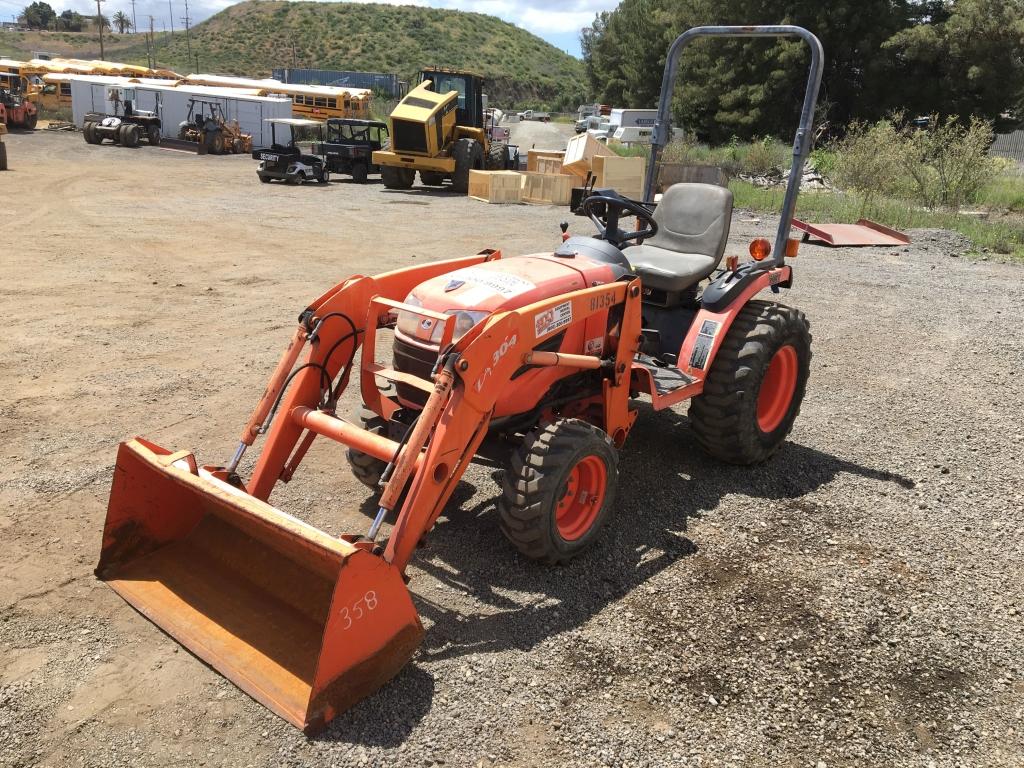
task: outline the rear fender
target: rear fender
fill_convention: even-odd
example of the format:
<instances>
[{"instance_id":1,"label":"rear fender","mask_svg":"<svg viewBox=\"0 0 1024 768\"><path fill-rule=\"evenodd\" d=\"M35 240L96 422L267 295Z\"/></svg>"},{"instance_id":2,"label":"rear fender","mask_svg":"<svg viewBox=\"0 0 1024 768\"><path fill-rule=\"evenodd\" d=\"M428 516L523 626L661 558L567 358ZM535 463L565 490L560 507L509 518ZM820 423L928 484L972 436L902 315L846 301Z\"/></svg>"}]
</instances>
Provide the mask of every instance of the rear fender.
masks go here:
<instances>
[{"instance_id":1,"label":"rear fender","mask_svg":"<svg viewBox=\"0 0 1024 768\"><path fill-rule=\"evenodd\" d=\"M698 379L702 384L727 333L739 312L749 300L766 288L786 283L792 278L791 267L784 266L765 270L742 288L725 307L713 311L702 307L692 323L680 350L677 366L686 373ZM702 386L691 394L700 394Z\"/></svg>"}]
</instances>

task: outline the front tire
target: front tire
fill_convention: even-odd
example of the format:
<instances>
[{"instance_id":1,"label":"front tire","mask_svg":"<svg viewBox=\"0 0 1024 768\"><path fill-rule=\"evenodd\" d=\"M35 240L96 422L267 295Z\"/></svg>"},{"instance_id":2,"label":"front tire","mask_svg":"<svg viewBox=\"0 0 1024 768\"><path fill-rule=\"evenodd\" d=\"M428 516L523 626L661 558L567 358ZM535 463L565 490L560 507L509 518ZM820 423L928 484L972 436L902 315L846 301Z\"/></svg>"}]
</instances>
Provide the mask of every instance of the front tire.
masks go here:
<instances>
[{"instance_id":1,"label":"front tire","mask_svg":"<svg viewBox=\"0 0 1024 768\"><path fill-rule=\"evenodd\" d=\"M357 183L366 183L368 176L368 168L366 163L362 162L357 162L352 165L351 174L352 180Z\"/></svg>"},{"instance_id":2,"label":"front tire","mask_svg":"<svg viewBox=\"0 0 1024 768\"><path fill-rule=\"evenodd\" d=\"M502 480L502 494L498 503L500 529L520 552L529 558L552 564L566 562L588 548L596 539L609 516L617 485L617 453L608 435L587 422L574 419L563 419L539 427L526 436L522 444L514 454Z\"/></svg>"},{"instance_id":3,"label":"front tire","mask_svg":"<svg viewBox=\"0 0 1024 768\"><path fill-rule=\"evenodd\" d=\"M155 125L150 125L147 129L147 139L150 146L159 146L161 139L161 131L159 126Z\"/></svg>"},{"instance_id":4,"label":"front tire","mask_svg":"<svg viewBox=\"0 0 1024 768\"><path fill-rule=\"evenodd\" d=\"M471 170L482 170L484 166L483 146L474 139L468 138L456 140L452 153L455 163L455 168L452 180L451 190L458 193L467 194L469 185L469 175Z\"/></svg>"},{"instance_id":5,"label":"front tire","mask_svg":"<svg viewBox=\"0 0 1024 768\"><path fill-rule=\"evenodd\" d=\"M360 482L372 490L379 490L380 479L388 463L374 457L351 448L347 452L347 457L353 476ZM365 405L360 408L358 417L363 429L375 434L384 436L388 436L388 422Z\"/></svg>"},{"instance_id":6,"label":"front tire","mask_svg":"<svg viewBox=\"0 0 1024 768\"><path fill-rule=\"evenodd\" d=\"M415 176L415 170L408 168L403 168L391 166L381 166L381 175L384 186L389 189L399 189L406 190L411 188L413 184Z\"/></svg>"},{"instance_id":7,"label":"front tire","mask_svg":"<svg viewBox=\"0 0 1024 768\"><path fill-rule=\"evenodd\" d=\"M689 418L698 442L707 453L729 463L746 465L764 461L779 449L792 429L806 389L811 357L811 337L809 324L801 311L776 303L754 299L740 310L713 361L702 394L694 399L689 409Z\"/></svg>"}]
</instances>

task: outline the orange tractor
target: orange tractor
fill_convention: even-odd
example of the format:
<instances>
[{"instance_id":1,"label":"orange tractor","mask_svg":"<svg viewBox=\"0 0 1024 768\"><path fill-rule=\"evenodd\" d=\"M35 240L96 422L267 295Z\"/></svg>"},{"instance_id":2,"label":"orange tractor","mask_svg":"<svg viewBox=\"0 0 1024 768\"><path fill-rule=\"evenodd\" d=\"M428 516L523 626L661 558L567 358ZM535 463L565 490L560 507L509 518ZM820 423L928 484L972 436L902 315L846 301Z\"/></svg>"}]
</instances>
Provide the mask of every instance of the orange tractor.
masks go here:
<instances>
[{"instance_id":1,"label":"orange tractor","mask_svg":"<svg viewBox=\"0 0 1024 768\"><path fill-rule=\"evenodd\" d=\"M689 41L699 36L800 36L811 48L811 69L783 214L774 245L760 239L751 244L752 261L723 260L733 210L730 191L697 183L671 186L656 207L599 190L582 207L597 226L597 237L567 236L551 251L506 259L497 250L340 282L306 307L230 461L225 466L201 466L188 450L170 451L138 437L120 444L97 574L140 612L281 717L310 733L381 686L409 661L424 632L406 585L408 565L469 465L489 439L514 446L507 460L499 508L501 529L524 555L551 563L565 562L594 542L615 508L617 453L626 443L642 397L659 410L691 399L690 422L701 446L722 460L744 464L764 460L782 445L799 410L809 370L811 336L801 312L754 296L790 286L795 243L788 236L821 77L821 48L817 38L799 27L698 28L681 35L669 51L646 197L652 196L657 160L668 136L669 106L679 54ZM275 485L292 480L315 439L344 444L355 476L380 494L375 517L366 534L328 535L269 503ZM364 405L360 419L346 420L335 412L341 393L354 381ZM263 434L265 441L249 477L238 474L243 453ZM375 352L380 334L393 336L393 360L381 363ZM637 229L622 231L623 217L636 216Z\"/></svg>"}]
</instances>

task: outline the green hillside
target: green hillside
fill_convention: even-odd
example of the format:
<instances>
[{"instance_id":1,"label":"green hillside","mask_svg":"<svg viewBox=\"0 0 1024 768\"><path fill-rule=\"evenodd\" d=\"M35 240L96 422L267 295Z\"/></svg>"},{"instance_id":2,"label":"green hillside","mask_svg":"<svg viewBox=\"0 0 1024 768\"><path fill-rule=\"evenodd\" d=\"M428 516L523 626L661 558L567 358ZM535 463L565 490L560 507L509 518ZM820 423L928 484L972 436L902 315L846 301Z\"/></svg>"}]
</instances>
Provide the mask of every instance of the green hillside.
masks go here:
<instances>
[{"instance_id":1,"label":"green hillside","mask_svg":"<svg viewBox=\"0 0 1024 768\"><path fill-rule=\"evenodd\" d=\"M188 61L185 35L179 31L171 42L169 36L157 35L157 62L183 73L194 71L196 53L202 72L266 77L274 67L298 67L387 72L409 78L423 65L452 66L476 71L488 78L487 91L496 105L573 109L583 99L585 89L582 63L532 34L490 15L419 7L348 3L260 1L236 4L191 29L192 62ZM118 57L132 63L146 63L146 50L140 36L131 36L139 42L117 50Z\"/></svg>"}]
</instances>

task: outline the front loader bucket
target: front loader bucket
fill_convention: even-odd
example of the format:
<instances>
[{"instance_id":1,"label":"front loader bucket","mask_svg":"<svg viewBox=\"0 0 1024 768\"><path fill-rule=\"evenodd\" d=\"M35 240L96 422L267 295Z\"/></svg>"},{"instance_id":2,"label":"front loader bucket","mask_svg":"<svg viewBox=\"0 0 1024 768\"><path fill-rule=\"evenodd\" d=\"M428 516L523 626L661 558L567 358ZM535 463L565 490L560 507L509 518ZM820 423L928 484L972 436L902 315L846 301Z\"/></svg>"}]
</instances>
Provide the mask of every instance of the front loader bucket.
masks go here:
<instances>
[{"instance_id":1,"label":"front loader bucket","mask_svg":"<svg viewBox=\"0 0 1024 768\"><path fill-rule=\"evenodd\" d=\"M138 438L120 445L96 574L125 600L189 650L284 719L310 733L384 684L403 667L419 644L423 630L400 572L380 557L327 534L280 511L200 469L187 451L175 454Z\"/></svg>"}]
</instances>

